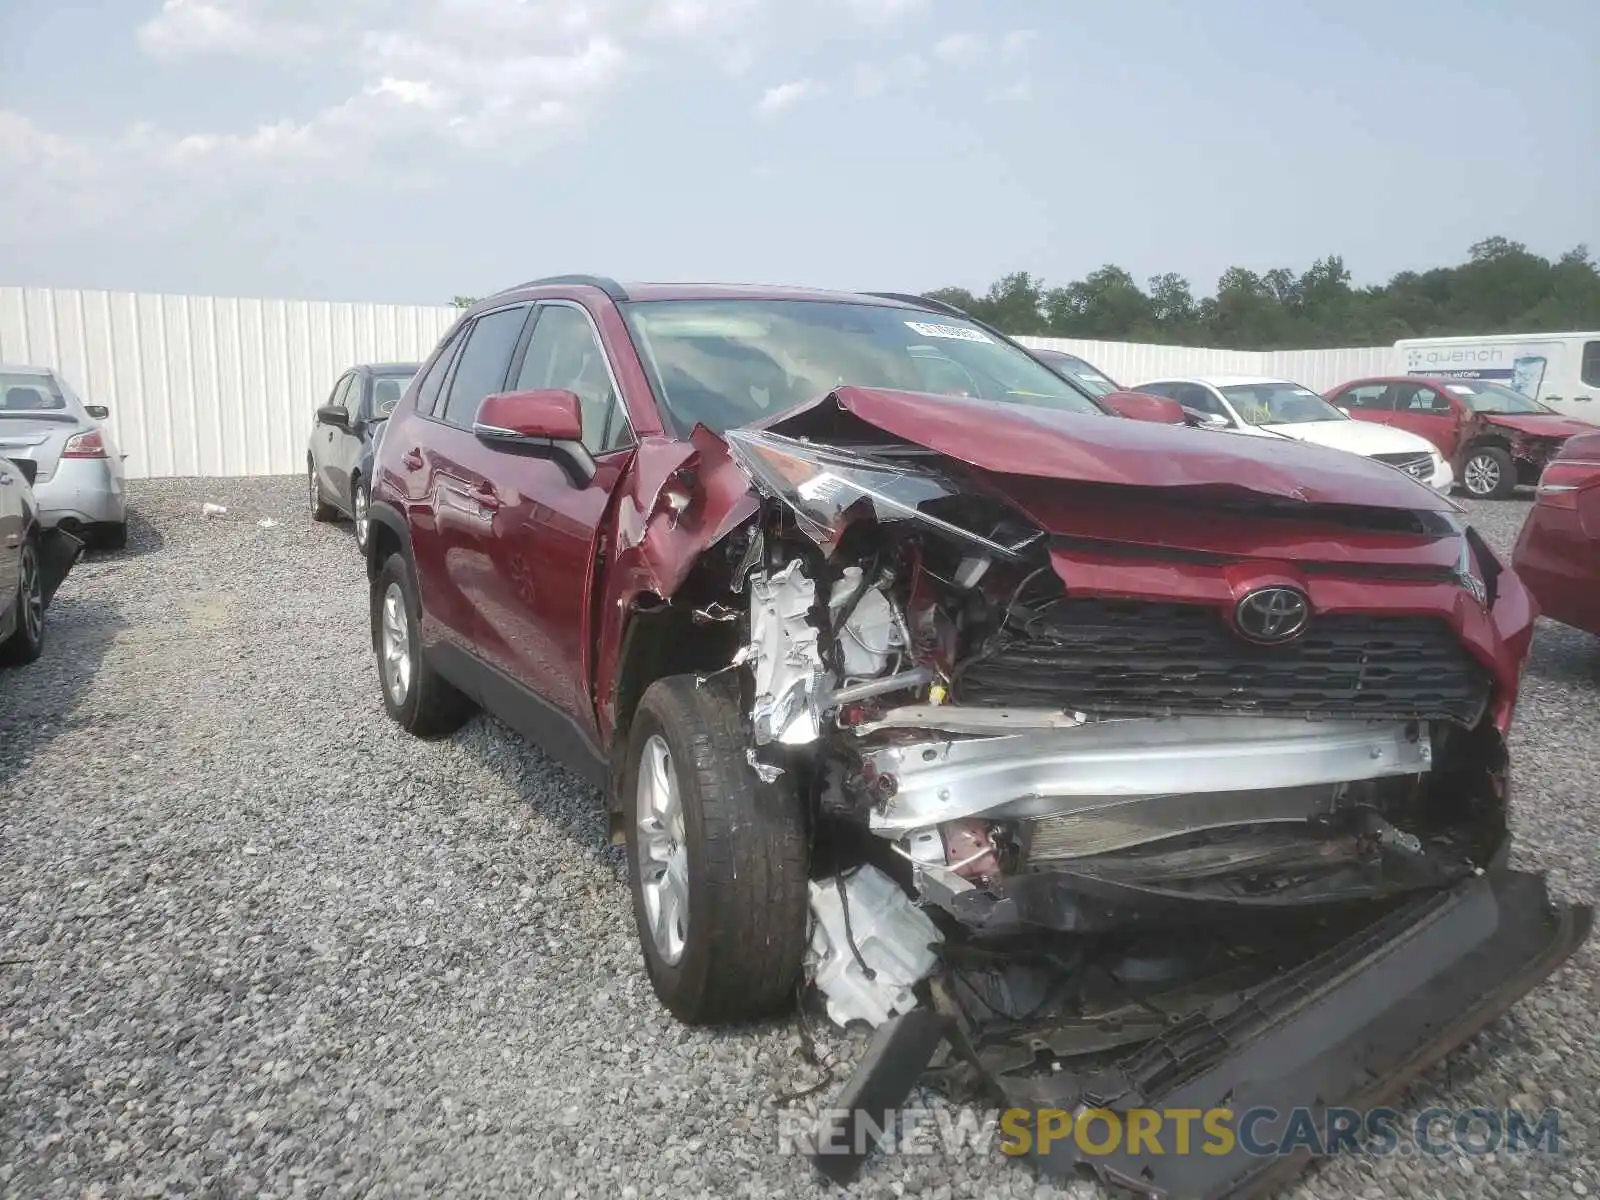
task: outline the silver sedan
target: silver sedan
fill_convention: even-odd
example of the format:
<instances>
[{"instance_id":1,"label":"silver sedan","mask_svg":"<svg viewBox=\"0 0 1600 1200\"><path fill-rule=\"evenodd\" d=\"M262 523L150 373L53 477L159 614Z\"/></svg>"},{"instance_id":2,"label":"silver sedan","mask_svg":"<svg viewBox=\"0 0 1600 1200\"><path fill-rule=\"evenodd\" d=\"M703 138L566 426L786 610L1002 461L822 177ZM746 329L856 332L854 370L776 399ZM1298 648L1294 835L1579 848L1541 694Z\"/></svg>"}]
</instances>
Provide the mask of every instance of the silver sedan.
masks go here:
<instances>
[{"instance_id":1,"label":"silver sedan","mask_svg":"<svg viewBox=\"0 0 1600 1200\"><path fill-rule=\"evenodd\" d=\"M117 549L126 544L127 513L123 458L103 421L109 414L104 406L84 405L61 376L47 367L0 364L0 457L33 460L37 468L33 490L38 504L41 529L63 528L102 548Z\"/></svg>"}]
</instances>

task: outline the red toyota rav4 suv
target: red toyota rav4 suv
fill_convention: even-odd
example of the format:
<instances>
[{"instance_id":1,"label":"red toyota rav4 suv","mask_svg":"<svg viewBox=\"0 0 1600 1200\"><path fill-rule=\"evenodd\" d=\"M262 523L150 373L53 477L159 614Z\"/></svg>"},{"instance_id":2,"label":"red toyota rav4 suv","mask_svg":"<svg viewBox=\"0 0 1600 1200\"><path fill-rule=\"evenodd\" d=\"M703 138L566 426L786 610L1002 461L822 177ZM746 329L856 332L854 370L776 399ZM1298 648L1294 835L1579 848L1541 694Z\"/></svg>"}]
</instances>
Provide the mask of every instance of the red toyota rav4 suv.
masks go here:
<instances>
[{"instance_id":1,"label":"red toyota rav4 suv","mask_svg":"<svg viewBox=\"0 0 1600 1200\"><path fill-rule=\"evenodd\" d=\"M1442 495L1379 463L1315 445L1218 437L1177 425L1118 418L1003 335L948 307L915 298L559 277L503 291L464 313L395 407L374 469L369 550L372 631L388 713L418 735L445 735L481 705L596 782L629 852L634 907L649 974L663 1003L686 1021L748 1018L789 1002L808 950L868 987L885 985L887 926L848 885L866 862L888 873L937 920L947 950L966 941L1014 949L1080 938L1051 962L1127 952L1133 928L1144 967L1099 963L1113 978L1131 979L1162 954L1159 982L1226 963L1227 976L1192 990L1207 1005L1255 970L1283 982L1281 953L1318 953L1387 904L1466 904L1449 959L1403 972L1408 990L1426 975L1451 1004L1506 1003L1582 940L1582 921L1546 904L1541 883L1505 892L1507 731L1533 618L1525 592ZM1239 939L1265 911L1300 921L1289 941L1208 958L1193 953L1205 938ZM856 896L837 945L807 918L816 886ZM1449 978L1464 939L1491 939L1492 970ZM1371 977L1347 962L1310 991L1359 977L1373 1021ZM1382 1044L1401 1047L1409 1011L1395 1008Z\"/></svg>"}]
</instances>

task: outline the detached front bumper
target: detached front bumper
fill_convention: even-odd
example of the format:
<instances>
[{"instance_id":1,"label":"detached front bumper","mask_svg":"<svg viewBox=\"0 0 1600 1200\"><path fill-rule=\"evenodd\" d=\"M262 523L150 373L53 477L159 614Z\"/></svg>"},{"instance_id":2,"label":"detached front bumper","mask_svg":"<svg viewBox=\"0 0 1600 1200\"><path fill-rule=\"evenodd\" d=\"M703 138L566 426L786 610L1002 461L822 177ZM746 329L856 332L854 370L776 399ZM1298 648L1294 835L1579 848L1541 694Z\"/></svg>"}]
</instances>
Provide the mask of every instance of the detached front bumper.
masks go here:
<instances>
[{"instance_id":1,"label":"detached front bumper","mask_svg":"<svg viewBox=\"0 0 1600 1200\"><path fill-rule=\"evenodd\" d=\"M40 523L45 529L64 525L120 524L127 520L127 507L124 481L110 459L63 459L59 460L49 479L36 482L33 489L39 506Z\"/></svg>"},{"instance_id":2,"label":"detached front bumper","mask_svg":"<svg viewBox=\"0 0 1600 1200\"><path fill-rule=\"evenodd\" d=\"M1055 1177L1092 1172L1105 1184L1149 1197L1209 1200L1266 1195L1305 1169L1310 1152L1274 1153L1291 1119L1329 1130L1331 1117L1382 1105L1502 1013L1563 963L1591 932L1592 910L1551 902L1541 876L1495 869L1441 890L1389 905L1376 915L1332 930L1314 926L1275 942L1243 929L1219 931L1207 950L1194 937L1170 943L1144 958L1127 946L1106 951L1109 962L1186 962L1183 972L1123 971L1110 1003L1090 1011L1056 1011L1001 1023L954 1000L972 986L955 967L934 987L938 1011L916 1010L881 1026L872 1047L817 1133L816 1167L841 1183L856 1174L865 1154L837 1151L841 1127L870 1128L905 1099L943 1039L957 1052L937 1078L956 1098L1003 1105L1010 1150ZM1106 1148L1106 1129L1131 1130L1137 1112L1146 1131L1165 1114L1217 1114L1251 1119L1250 1137L1226 1138L1160 1136L1151 1141L1125 1138ZM1090 1147L1065 1133L1087 1109L1101 1114ZM1089 959L1079 971L1103 967L1116 979L1118 968Z\"/></svg>"}]
</instances>

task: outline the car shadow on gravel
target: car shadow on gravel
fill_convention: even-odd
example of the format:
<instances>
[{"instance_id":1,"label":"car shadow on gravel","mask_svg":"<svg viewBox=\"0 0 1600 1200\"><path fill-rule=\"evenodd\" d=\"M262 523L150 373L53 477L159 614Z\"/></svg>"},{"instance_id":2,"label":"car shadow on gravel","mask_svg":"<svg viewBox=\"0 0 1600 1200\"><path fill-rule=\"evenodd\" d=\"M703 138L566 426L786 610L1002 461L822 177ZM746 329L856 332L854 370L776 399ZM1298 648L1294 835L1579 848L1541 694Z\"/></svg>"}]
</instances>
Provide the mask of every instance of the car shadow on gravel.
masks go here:
<instances>
[{"instance_id":1,"label":"car shadow on gravel","mask_svg":"<svg viewBox=\"0 0 1600 1200\"><path fill-rule=\"evenodd\" d=\"M100 722L104 716L86 705L86 698L109 647L125 625L117 605L104 597L75 595L71 572L45 614L45 648L39 660L25 666L0 669L0 788L7 784L15 771L64 732Z\"/></svg>"},{"instance_id":2,"label":"car shadow on gravel","mask_svg":"<svg viewBox=\"0 0 1600 1200\"><path fill-rule=\"evenodd\" d=\"M1542 619L1537 625L1534 641L1525 669L1527 674L1551 682L1587 687L1600 687L1600 637Z\"/></svg>"}]
</instances>

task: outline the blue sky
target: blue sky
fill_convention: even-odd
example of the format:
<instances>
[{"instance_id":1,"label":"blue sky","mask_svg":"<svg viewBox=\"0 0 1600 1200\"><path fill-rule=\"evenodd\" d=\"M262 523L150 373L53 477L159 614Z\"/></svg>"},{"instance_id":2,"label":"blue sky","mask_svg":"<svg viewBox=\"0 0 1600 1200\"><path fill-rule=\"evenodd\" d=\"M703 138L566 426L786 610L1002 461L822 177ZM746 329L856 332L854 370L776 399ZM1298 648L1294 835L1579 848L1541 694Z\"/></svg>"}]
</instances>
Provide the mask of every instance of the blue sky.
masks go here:
<instances>
[{"instance_id":1,"label":"blue sky","mask_svg":"<svg viewBox=\"0 0 1600 1200\"><path fill-rule=\"evenodd\" d=\"M1551 256L1583 241L1600 251L1600 5L1593 0L1334 2L998 0L397 0L0 0L0 284L429 303L566 270L635 278L738 279L866 289L981 288L1007 271L1029 270L1059 284L1113 261L1140 278L1172 269L1207 293L1224 267L1300 267L1339 252L1360 282L1462 259L1473 240L1502 233Z\"/></svg>"}]
</instances>

